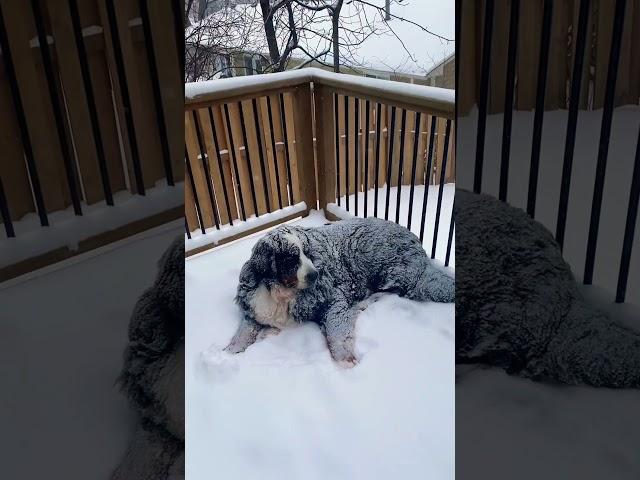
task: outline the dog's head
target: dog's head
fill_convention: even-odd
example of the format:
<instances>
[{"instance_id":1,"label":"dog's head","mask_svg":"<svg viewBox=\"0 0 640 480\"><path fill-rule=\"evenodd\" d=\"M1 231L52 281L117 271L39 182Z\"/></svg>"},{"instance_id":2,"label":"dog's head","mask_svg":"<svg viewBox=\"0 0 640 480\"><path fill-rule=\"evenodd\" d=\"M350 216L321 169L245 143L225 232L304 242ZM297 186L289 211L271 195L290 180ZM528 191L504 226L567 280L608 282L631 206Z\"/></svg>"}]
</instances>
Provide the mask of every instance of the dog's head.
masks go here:
<instances>
[{"instance_id":1,"label":"dog's head","mask_svg":"<svg viewBox=\"0 0 640 480\"><path fill-rule=\"evenodd\" d=\"M279 227L266 235L254 246L250 260L246 263L241 274L241 281L248 280L255 285L261 283L270 289L274 288L284 295L308 288L316 282L319 274L318 269L314 263L308 238L300 229L288 227Z\"/></svg>"}]
</instances>

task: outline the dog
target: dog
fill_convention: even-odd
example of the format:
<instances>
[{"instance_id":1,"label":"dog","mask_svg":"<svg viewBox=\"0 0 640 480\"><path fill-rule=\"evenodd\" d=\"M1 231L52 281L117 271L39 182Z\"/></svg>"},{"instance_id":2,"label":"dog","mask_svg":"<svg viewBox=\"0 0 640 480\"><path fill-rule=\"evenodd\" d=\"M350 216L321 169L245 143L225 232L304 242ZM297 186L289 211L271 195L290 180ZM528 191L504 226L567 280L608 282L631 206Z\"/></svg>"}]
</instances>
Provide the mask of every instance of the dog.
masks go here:
<instances>
[{"instance_id":1,"label":"dog","mask_svg":"<svg viewBox=\"0 0 640 480\"><path fill-rule=\"evenodd\" d=\"M457 237L461 240L456 242L456 258L458 266L456 278L456 364L483 364L502 368L509 373L539 381L561 384L614 388L640 388L640 333L610 319L591 305L581 294L568 264L563 258L561 249L550 232L524 212L490 196L457 189L454 207Z\"/></svg>"},{"instance_id":2,"label":"dog","mask_svg":"<svg viewBox=\"0 0 640 480\"><path fill-rule=\"evenodd\" d=\"M232 353L242 352L258 340L300 322L314 322L319 325L326 338L329 351L333 359L342 366L351 367L358 363L355 354L355 322L365 300L375 299L375 294L392 293L417 301L453 302L455 298L455 280L430 260L417 237L404 227L380 218L344 220L314 228L281 226L262 237L254 247L250 259L242 266L235 300L244 314L239 327L225 351Z\"/></svg>"},{"instance_id":3,"label":"dog","mask_svg":"<svg viewBox=\"0 0 640 480\"><path fill-rule=\"evenodd\" d=\"M148 479L184 480L184 443L185 433L184 418L184 352L185 348L184 291L184 241L181 235L170 246L159 261L157 276L152 286L139 298L133 311L129 327L129 342L124 353L124 362L118 382L130 403L139 415L139 425L121 462L112 475L111 480Z\"/></svg>"}]
</instances>

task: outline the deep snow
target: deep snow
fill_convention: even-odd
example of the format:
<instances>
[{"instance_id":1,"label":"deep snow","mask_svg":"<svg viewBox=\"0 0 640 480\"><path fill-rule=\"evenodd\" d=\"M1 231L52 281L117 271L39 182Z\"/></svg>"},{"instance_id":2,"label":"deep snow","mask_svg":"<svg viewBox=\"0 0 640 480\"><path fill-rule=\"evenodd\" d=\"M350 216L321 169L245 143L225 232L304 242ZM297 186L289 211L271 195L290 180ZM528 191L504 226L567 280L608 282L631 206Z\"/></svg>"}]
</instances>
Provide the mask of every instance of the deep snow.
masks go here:
<instances>
[{"instance_id":1,"label":"deep snow","mask_svg":"<svg viewBox=\"0 0 640 480\"><path fill-rule=\"evenodd\" d=\"M264 340L236 357L222 352L238 325L241 313L233 302L240 268L262 233L186 259L186 293L186 470L189 480L220 478L265 479L300 478L306 479L389 479L454 478L454 304L414 303L396 296L386 296L365 310L358 319L356 350L361 362L352 370L342 370L331 361L322 333L314 324L303 324ZM320 225L326 221L321 213L313 211L311 216L294 222L301 225Z\"/></svg>"}]
</instances>

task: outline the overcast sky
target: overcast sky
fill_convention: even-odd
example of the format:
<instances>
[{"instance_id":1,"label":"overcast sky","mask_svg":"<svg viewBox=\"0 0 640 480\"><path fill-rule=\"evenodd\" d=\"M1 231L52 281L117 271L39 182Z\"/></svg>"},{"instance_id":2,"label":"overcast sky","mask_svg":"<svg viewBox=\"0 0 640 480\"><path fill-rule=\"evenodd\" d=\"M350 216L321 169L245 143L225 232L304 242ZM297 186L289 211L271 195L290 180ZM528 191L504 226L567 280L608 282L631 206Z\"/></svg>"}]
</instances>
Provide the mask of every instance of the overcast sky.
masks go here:
<instances>
[{"instance_id":1,"label":"overcast sky","mask_svg":"<svg viewBox=\"0 0 640 480\"><path fill-rule=\"evenodd\" d=\"M360 49L359 53L364 63L369 63L372 67L388 70L390 66L395 67L403 65L400 71L424 74L424 69L428 70L455 50L455 46L453 42L448 43L426 33L417 27L393 18L390 23L417 62L410 59L399 41L391 34L380 36L373 36L367 39ZM438 34L453 40L455 36L455 0L404 0L402 5L392 5L392 14L407 18ZM385 0L368 0L377 5L384 6Z\"/></svg>"}]
</instances>

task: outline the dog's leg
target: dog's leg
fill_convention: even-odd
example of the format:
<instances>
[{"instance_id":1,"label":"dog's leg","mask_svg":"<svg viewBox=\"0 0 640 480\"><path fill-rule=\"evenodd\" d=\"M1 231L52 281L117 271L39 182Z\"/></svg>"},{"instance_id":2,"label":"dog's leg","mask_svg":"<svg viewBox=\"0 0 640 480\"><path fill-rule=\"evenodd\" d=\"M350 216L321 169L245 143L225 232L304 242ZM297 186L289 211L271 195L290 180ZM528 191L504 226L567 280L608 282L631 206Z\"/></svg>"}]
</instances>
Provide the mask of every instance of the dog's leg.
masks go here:
<instances>
[{"instance_id":1,"label":"dog's leg","mask_svg":"<svg viewBox=\"0 0 640 480\"><path fill-rule=\"evenodd\" d=\"M259 334L264 327L253 320L249 318L245 317L241 322L238 329L229 344L224 350L225 351L233 354L243 352L251 345L256 342Z\"/></svg>"},{"instance_id":2,"label":"dog's leg","mask_svg":"<svg viewBox=\"0 0 640 480\"><path fill-rule=\"evenodd\" d=\"M331 306L326 314L323 329L326 337L329 350L334 360L339 364L344 367L350 368L356 365L357 361L355 354L355 326L357 315L360 310L356 307L351 307L344 301L338 301Z\"/></svg>"}]
</instances>

